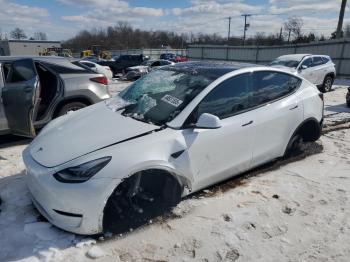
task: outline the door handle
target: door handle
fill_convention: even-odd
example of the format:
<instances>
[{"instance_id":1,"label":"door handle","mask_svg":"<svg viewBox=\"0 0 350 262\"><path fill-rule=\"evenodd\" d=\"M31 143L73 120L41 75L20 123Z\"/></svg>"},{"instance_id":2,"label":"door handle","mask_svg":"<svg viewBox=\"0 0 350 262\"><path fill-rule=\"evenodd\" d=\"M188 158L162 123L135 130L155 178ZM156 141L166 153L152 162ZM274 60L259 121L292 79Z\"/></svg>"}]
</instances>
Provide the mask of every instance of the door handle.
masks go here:
<instances>
[{"instance_id":1,"label":"door handle","mask_svg":"<svg viewBox=\"0 0 350 262\"><path fill-rule=\"evenodd\" d=\"M295 106L289 109L289 110L293 110L298 108L298 105L295 105Z\"/></svg>"},{"instance_id":2,"label":"door handle","mask_svg":"<svg viewBox=\"0 0 350 262\"><path fill-rule=\"evenodd\" d=\"M249 125L253 123L252 119L251 121L248 122L242 125L242 127L248 126Z\"/></svg>"}]
</instances>

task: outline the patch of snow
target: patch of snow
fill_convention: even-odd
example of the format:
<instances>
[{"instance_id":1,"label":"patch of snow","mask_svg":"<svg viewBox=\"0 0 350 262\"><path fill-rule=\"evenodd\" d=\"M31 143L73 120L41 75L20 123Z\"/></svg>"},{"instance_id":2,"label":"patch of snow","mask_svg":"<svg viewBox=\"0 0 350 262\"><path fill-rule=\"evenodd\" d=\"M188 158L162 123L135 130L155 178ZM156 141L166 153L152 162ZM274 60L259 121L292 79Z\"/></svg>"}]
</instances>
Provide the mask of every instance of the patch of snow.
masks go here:
<instances>
[{"instance_id":1,"label":"patch of snow","mask_svg":"<svg viewBox=\"0 0 350 262\"><path fill-rule=\"evenodd\" d=\"M87 253L87 256L94 259L100 258L104 256L105 256L105 254L103 250L97 246L92 247Z\"/></svg>"}]
</instances>

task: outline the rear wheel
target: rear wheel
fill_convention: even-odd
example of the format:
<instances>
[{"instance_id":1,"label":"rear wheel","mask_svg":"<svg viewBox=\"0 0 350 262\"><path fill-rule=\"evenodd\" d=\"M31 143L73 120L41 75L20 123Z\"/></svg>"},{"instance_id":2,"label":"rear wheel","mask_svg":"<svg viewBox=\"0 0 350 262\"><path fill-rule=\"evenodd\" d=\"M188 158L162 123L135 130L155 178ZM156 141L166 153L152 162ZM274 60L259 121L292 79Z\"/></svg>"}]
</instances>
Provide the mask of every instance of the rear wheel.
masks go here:
<instances>
[{"instance_id":1,"label":"rear wheel","mask_svg":"<svg viewBox=\"0 0 350 262\"><path fill-rule=\"evenodd\" d=\"M83 108L87 106L85 103L79 102L70 102L72 103L68 103L62 107L59 111L57 115L60 116L67 114L70 111L76 111Z\"/></svg>"},{"instance_id":2,"label":"rear wheel","mask_svg":"<svg viewBox=\"0 0 350 262\"><path fill-rule=\"evenodd\" d=\"M322 88L321 86L321 91L325 93L326 92L327 92L331 91L333 83L333 77L331 75L327 75L324 80L323 83Z\"/></svg>"},{"instance_id":3,"label":"rear wheel","mask_svg":"<svg viewBox=\"0 0 350 262\"><path fill-rule=\"evenodd\" d=\"M287 146L284 156L284 158L287 158L295 156L300 154L302 150L303 139L299 134L295 134L290 140Z\"/></svg>"},{"instance_id":4,"label":"rear wheel","mask_svg":"<svg viewBox=\"0 0 350 262\"><path fill-rule=\"evenodd\" d=\"M163 214L179 203L181 199L182 188L174 176L167 174L160 170L150 170L148 171L140 172L128 178L117 187L107 202L104 212L103 227L105 232L123 233L148 223L153 218Z\"/></svg>"}]
</instances>

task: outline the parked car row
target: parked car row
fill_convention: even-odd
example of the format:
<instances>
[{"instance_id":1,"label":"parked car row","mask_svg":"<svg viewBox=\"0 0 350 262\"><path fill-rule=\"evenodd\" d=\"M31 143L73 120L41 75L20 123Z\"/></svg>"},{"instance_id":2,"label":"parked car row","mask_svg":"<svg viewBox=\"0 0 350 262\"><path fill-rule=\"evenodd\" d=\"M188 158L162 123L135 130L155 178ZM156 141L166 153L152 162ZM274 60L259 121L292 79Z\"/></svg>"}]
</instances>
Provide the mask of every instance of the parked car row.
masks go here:
<instances>
[{"instance_id":1,"label":"parked car row","mask_svg":"<svg viewBox=\"0 0 350 262\"><path fill-rule=\"evenodd\" d=\"M165 53L160 55L160 59L167 60L177 63L178 62L187 62L188 60L189 59L185 56L177 54L171 53Z\"/></svg>"}]
</instances>

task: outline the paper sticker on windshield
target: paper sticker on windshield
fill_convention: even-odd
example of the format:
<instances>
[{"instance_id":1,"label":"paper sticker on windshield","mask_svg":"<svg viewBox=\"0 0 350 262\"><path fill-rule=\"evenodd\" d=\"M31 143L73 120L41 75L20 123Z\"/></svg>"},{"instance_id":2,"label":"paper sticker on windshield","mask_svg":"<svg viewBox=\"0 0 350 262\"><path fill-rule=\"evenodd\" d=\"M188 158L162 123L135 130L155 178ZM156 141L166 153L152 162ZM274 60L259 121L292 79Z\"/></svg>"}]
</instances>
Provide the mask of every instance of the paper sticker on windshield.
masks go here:
<instances>
[{"instance_id":1,"label":"paper sticker on windshield","mask_svg":"<svg viewBox=\"0 0 350 262\"><path fill-rule=\"evenodd\" d=\"M167 95L163 96L161 100L170 104L173 106L177 107L181 105L183 101L177 98L170 95Z\"/></svg>"}]
</instances>

